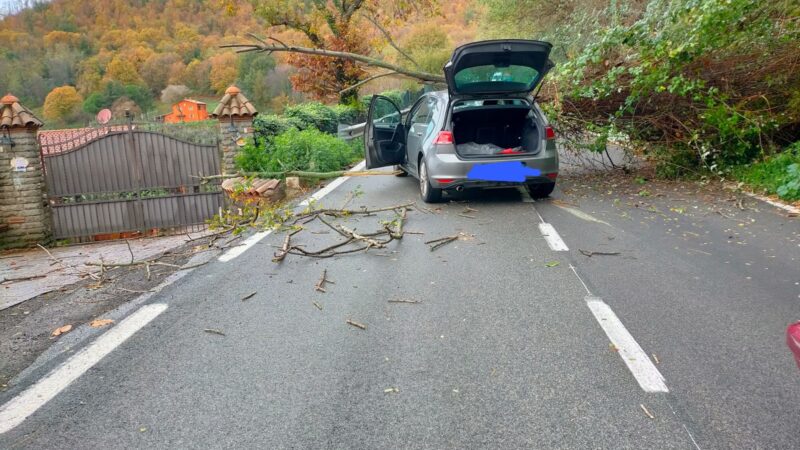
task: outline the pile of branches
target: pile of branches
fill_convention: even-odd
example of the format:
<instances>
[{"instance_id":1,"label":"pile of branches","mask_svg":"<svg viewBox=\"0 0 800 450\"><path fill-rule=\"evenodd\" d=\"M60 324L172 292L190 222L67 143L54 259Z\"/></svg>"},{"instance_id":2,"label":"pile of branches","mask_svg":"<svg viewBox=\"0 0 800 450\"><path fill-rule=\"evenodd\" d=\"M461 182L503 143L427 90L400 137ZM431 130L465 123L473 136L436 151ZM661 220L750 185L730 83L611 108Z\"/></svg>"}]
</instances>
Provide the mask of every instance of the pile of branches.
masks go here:
<instances>
[{"instance_id":1,"label":"pile of branches","mask_svg":"<svg viewBox=\"0 0 800 450\"><path fill-rule=\"evenodd\" d=\"M317 258L327 258L340 255L367 251L371 249L384 249L391 241L403 239L404 233L403 227L409 209L414 203L405 204L373 209L333 209L327 208L314 210L297 215L288 223L293 230L287 234L281 247L274 255L273 262L282 262L288 254ZM295 243L291 240L296 234L304 230L304 226L314 221L319 221L342 237L338 242L318 250L306 250L304 245ZM361 233L354 229L330 222L326 218L344 218L354 216L373 216L378 212L393 211L396 215L395 221L383 222L381 229L367 233Z\"/></svg>"}]
</instances>

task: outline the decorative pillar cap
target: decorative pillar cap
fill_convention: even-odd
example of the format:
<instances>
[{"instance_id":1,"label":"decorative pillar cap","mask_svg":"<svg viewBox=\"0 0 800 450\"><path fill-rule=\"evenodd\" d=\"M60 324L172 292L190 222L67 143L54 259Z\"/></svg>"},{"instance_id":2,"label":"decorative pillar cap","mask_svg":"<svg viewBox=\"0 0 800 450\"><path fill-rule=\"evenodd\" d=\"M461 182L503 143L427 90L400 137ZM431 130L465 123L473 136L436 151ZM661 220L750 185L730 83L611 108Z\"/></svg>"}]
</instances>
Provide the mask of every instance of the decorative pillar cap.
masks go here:
<instances>
[{"instance_id":1,"label":"decorative pillar cap","mask_svg":"<svg viewBox=\"0 0 800 450\"><path fill-rule=\"evenodd\" d=\"M18 98L9 93L0 99L0 127L7 128L41 127L44 123L39 119L29 110L21 104L19 102Z\"/></svg>"},{"instance_id":2,"label":"decorative pillar cap","mask_svg":"<svg viewBox=\"0 0 800 450\"><path fill-rule=\"evenodd\" d=\"M218 119L231 118L250 118L255 117L258 113L254 106L250 102L241 92L239 88L235 86L231 86L226 89L225 94L220 101L219 105L215 109L211 116Z\"/></svg>"}]
</instances>

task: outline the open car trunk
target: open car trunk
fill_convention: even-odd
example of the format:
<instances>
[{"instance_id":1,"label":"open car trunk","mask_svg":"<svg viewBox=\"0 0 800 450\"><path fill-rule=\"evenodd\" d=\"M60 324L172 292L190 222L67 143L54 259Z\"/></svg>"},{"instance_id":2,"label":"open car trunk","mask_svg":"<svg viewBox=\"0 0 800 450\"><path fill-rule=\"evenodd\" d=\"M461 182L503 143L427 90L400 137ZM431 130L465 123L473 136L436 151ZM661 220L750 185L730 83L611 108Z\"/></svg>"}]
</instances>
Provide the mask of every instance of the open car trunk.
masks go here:
<instances>
[{"instance_id":1,"label":"open car trunk","mask_svg":"<svg viewBox=\"0 0 800 450\"><path fill-rule=\"evenodd\" d=\"M540 128L527 103L519 101L485 100L456 103L452 115L452 123L453 137L457 152L460 156L468 158L514 156L524 154L535 154L539 152L542 139Z\"/></svg>"}]
</instances>

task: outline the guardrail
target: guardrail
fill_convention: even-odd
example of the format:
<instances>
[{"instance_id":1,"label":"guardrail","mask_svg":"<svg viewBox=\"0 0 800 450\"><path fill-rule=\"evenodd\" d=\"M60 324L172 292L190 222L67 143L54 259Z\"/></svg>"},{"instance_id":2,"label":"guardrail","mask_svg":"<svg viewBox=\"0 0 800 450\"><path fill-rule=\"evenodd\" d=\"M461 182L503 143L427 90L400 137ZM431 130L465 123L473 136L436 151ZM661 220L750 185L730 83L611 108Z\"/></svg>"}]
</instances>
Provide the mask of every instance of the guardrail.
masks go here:
<instances>
[{"instance_id":1,"label":"guardrail","mask_svg":"<svg viewBox=\"0 0 800 450\"><path fill-rule=\"evenodd\" d=\"M340 125L337 131L337 136L341 139L347 141L355 139L363 135L366 122L362 123L356 124L355 125L345 126ZM411 108L407 108L402 110L401 111L401 115L404 120Z\"/></svg>"}]
</instances>

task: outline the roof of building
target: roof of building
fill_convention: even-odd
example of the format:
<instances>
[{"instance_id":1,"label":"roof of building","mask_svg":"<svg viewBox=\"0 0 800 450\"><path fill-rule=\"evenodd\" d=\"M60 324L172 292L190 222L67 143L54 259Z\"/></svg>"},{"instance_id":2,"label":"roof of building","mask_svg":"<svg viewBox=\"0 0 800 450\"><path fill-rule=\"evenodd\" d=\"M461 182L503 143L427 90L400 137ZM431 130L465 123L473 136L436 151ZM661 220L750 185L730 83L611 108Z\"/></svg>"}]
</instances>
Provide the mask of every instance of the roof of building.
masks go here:
<instances>
[{"instance_id":1,"label":"roof of building","mask_svg":"<svg viewBox=\"0 0 800 450\"><path fill-rule=\"evenodd\" d=\"M187 102L194 103L200 105L206 105L206 103L201 101L186 98L176 103Z\"/></svg>"},{"instance_id":2,"label":"roof of building","mask_svg":"<svg viewBox=\"0 0 800 450\"><path fill-rule=\"evenodd\" d=\"M212 114L213 118L236 117L251 117L255 116L259 113L246 97L242 94L240 89L235 86L230 86L225 92L225 94Z\"/></svg>"},{"instance_id":3,"label":"roof of building","mask_svg":"<svg viewBox=\"0 0 800 450\"><path fill-rule=\"evenodd\" d=\"M19 103L19 99L9 93L0 99L0 126L11 128L22 128L30 126L40 127L44 123L39 119L28 109Z\"/></svg>"}]
</instances>

